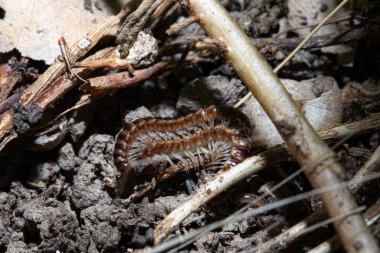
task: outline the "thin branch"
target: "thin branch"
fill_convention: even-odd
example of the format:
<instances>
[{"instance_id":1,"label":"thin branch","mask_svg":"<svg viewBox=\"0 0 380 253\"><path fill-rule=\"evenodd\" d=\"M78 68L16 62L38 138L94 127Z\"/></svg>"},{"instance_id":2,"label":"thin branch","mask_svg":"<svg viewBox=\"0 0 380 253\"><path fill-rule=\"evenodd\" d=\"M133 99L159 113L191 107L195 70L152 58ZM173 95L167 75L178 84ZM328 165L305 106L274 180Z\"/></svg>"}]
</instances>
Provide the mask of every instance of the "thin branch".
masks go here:
<instances>
[{"instance_id":1,"label":"thin branch","mask_svg":"<svg viewBox=\"0 0 380 253\"><path fill-rule=\"evenodd\" d=\"M193 23L198 21L199 20L198 17L194 17L192 16L179 23L176 23L170 26L168 30L166 30L166 34L170 36L172 36L178 33L183 29Z\"/></svg>"},{"instance_id":2,"label":"thin branch","mask_svg":"<svg viewBox=\"0 0 380 253\"><path fill-rule=\"evenodd\" d=\"M63 75L57 79L45 90L37 97L34 99L33 103L36 104L42 108L45 109L50 105L56 101L60 99L67 93L79 84L82 80L75 78L67 78ZM101 58L107 58L107 56L113 52L114 48L105 48L86 58L85 60L88 61ZM76 68L71 70L75 75L79 75L85 78L95 71L95 69L81 68Z\"/></svg>"},{"instance_id":3,"label":"thin branch","mask_svg":"<svg viewBox=\"0 0 380 253\"><path fill-rule=\"evenodd\" d=\"M380 28L378 24L368 24L368 25L347 30L343 32L339 32L316 36L312 37L303 48L304 49L320 48L364 39L372 40L371 39L376 40L378 35L376 33ZM279 51L290 51L295 49L305 38L253 38L252 41L257 49L272 48L269 50L273 55ZM160 50L159 55L172 55L181 52L185 49L186 45L179 43L174 43L161 47ZM201 41L197 41L192 49L192 50L199 51L210 50L215 52L222 53L216 44L208 43ZM247 100L242 98L234 107L238 107ZM195 36L188 36L187 39L190 39ZM251 96L249 92L247 98Z\"/></svg>"},{"instance_id":4,"label":"thin branch","mask_svg":"<svg viewBox=\"0 0 380 253\"><path fill-rule=\"evenodd\" d=\"M351 29L346 31L327 34L311 37L304 46L303 49L320 48L349 42L367 38L372 34L370 33L379 30L379 26L375 24L369 24L364 26ZM279 50L285 51L294 50L305 38L254 38L253 41L256 47L260 49L267 47L274 47L276 52Z\"/></svg>"},{"instance_id":5,"label":"thin branch","mask_svg":"<svg viewBox=\"0 0 380 253\"><path fill-rule=\"evenodd\" d=\"M354 193L361 189L363 187L363 183L359 183L361 178L369 174L380 170L380 146L379 146L372 155L363 166L357 173L350 187Z\"/></svg>"},{"instance_id":6,"label":"thin branch","mask_svg":"<svg viewBox=\"0 0 380 253\"><path fill-rule=\"evenodd\" d=\"M110 74L103 76L91 78L87 79L88 83L83 86L82 88L90 92L94 96L98 96L105 93L116 90L121 89L135 85L142 81L155 75L160 71L174 66L166 62L160 62L144 69L134 70L133 75L128 71L117 73Z\"/></svg>"}]
</instances>

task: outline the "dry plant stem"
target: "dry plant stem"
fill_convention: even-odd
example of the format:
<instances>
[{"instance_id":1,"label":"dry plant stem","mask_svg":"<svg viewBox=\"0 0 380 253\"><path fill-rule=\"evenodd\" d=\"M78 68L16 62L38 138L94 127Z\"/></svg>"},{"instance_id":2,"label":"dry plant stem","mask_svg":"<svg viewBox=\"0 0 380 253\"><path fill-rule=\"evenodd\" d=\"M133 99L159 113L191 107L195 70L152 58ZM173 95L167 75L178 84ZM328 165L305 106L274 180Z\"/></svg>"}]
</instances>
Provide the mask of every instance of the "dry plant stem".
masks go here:
<instances>
[{"instance_id":1,"label":"dry plant stem","mask_svg":"<svg viewBox=\"0 0 380 253\"><path fill-rule=\"evenodd\" d=\"M334 45L355 41L362 39L370 38L375 32L379 30L379 25L369 24L365 26L347 30L343 32L339 32L316 36L314 36L307 41L303 48L304 49L319 48ZM285 50L283 51L294 50L305 38L254 38L253 41L256 47L259 49L271 46L279 50Z\"/></svg>"},{"instance_id":2,"label":"dry plant stem","mask_svg":"<svg viewBox=\"0 0 380 253\"><path fill-rule=\"evenodd\" d=\"M149 20L147 25L146 25L149 30L155 31L155 36L159 38L166 35L163 33L165 32L164 27L166 27L170 24L172 23L171 19L175 14L177 9L181 8L179 4L175 1L171 0L164 0L160 6L154 12Z\"/></svg>"},{"instance_id":3,"label":"dry plant stem","mask_svg":"<svg viewBox=\"0 0 380 253\"><path fill-rule=\"evenodd\" d=\"M11 92L18 82L22 80L22 76L20 75L16 75L16 71L11 71L13 72L8 75L12 75L11 76L7 78L7 79L4 83L0 83L0 103L3 103L8 97ZM0 113L1 115L1 111Z\"/></svg>"},{"instance_id":4,"label":"dry plant stem","mask_svg":"<svg viewBox=\"0 0 380 253\"><path fill-rule=\"evenodd\" d=\"M14 104L18 102L21 96L24 89L19 89L15 91L14 94L7 98L5 101L1 102L0 103L0 115L6 111L13 107ZM1 117L0 120L1 122Z\"/></svg>"},{"instance_id":5,"label":"dry plant stem","mask_svg":"<svg viewBox=\"0 0 380 253\"><path fill-rule=\"evenodd\" d=\"M98 69L96 68L113 69L123 70L127 69L132 74L134 70L132 65L132 61L128 59L122 59L114 54L113 53L114 50L116 50L116 47L110 47L112 48L108 48L110 56L104 57L97 57L97 59L86 59L82 61L75 64L76 69L77 68L87 68Z\"/></svg>"},{"instance_id":6,"label":"dry plant stem","mask_svg":"<svg viewBox=\"0 0 380 253\"><path fill-rule=\"evenodd\" d=\"M348 0L343 0L336 8L319 23L305 38L293 52L286 57L286 59L275 69L280 69L301 49L316 32L326 23L327 23L328 20L347 3L350 1Z\"/></svg>"},{"instance_id":7,"label":"dry plant stem","mask_svg":"<svg viewBox=\"0 0 380 253\"><path fill-rule=\"evenodd\" d=\"M68 92L82 81L76 78L67 78L64 76L62 76L57 79L45 90L37 97L36 96L35 100L32 102L38 105L42 108L45 109L51 104L61 98ZM103 58L107 58L107 54L108 55L112 54L114 48L107 48L97 52L97 53L86 58L86 60L90 61L94 59ZM94 71L93 69L80 68L76 68L72 70L75 75L79 75L83 77L86 77Z\"/></svg>"},{"instance_id":8,"label":"dry plant stem","mask_svg":"<svg viewBox=\"0 0 380 253\"><path fill-rule=\"evenodd\" d=\"M183 29L189 25L193 23L198 21L198 17L195 17L193 16L186 19L180 23L172 24L166 32L167 35L172 36L178 33Z\"/></svg>"},{"instance_id":9,"label":"dry plant stem","mask_svg":"<svg viewBox=\"0 0 380 253\"><path fill-rule=\"evenodd\" d=\"M236 72L254 95L276 127L293 156L302 167L308 164L305 173L314 188L318 188L338 184L345 179L345 174L340 165L336 160L336 156L323 141L314 130L275 74L253 45L250 40L233 20L217 0L189 0L181 2L189 13L200 18L200 24L210 37L221 40L229 50L224 55ZM379 248L360 214L355 214L333 223L345 247L348 252L378 252ZM331 192L322 193L322 198L328 212L331 217L351 212L358 207L348 187Z\"/></svg>"},{"instance_id":10,"label":"dry plant stem","mask_svg":"<svg viewBox=\"0 0 380 253\"><path fill-rule=\"evenodd\" d=\"M0 146L0 150L12 139L17 135L11 131L12 129L12 121L14 113L14 109L12 108L0 115L0 139L1 141Z\"/></svg>"},{"instance_id":11,"label":"dry plant stem","mask_svg":"<svg viewBox=\"0 0 380 253\"><path fill-rule=\"evenodd\" d=\"M125 43L129 35L128 36L129 29L130 29L135 25L140 23L138 22L145 22L143 23L144 25L147 20L143 18L142 18L147 12L152 4L153 4L155 0L144 0L138 7L135 11L131 13L125 21L124 21L119 30L116 38L116 42L117 44L121 43ZM139 27L139 31L143 28ZM131 43L133 44L133 40Z\"/></svg>"},{"instance_id":12,"label":"dry plant stem","mask_svg":"<svg viewBox=\"0 0 380 253\"><path fill-rule=\"evenodd\" d=\"M162 70L170 68L170 64L166 62L159 62L145 69L135 70L132 75L128 71L117 73L111 74L104 76L89 78L87 84L84 84L83 88L91 92L92 96L98 96L103 94L112 91L129 87L149 78L153 76Z\"/></svg>"},{"instance_id":13,"label":"dry plant stem","mask_svg":"<svg viewBox=\"0 0 380 253\"><path fill-rule=\"evenodd\" d=\"M260 245L258 250L257 253L262 253L267 252L272 248L280 247L280 245L284 246L289 244L293 241L300 236L304 234L305 229L309 227L310 225L315 224L320 221L323 220L327 219L328 214L327 216L326 210L323 208L318 210L310 215L305 219L293 226L277 236L267 241Z\"/></svg>"},{"instance_id":14,"label":"dry plant stem","mask_svg":"<svg viewBox=\"0 0 380 253\"><path fill-rule=\"evenodd\" d=\"M336 235L334 236L328 240L322 243L316 247L308 251L308 253L324 253L333 252L337 250L341 245L340 244L339 237ZM368 226L372 225L379 220L380 216L380 198L375 204L365 211L364 216L365 219ZM363 183L365 182L360 182Z\"/></svg>"},{"instance_id":15,"label":"dry plant stem","mask_svg":"<svg viewBox=\"0 0 380 253\"><path fill-rule=\"evenodd\" d=\"M277 147L267 151L261 155L252 157L227 171L220 174L204 185L190 196L188 200L170 213L157 227L154 232L155 238L155 244L157 244L164 240L172 231L174 231L185 218L215 196L226 190L231 186L240 181L253 175L265 167L279 162L289 158L289 155L285 147ZM380 124L380 113L377 113L363 120L356 122L344 125L328 130L321 132L320 135L330 140L339 139L346 136L351 136L378 128ZM314 223L318 218L327 216L319 212L298 226L288 233L284 232L282 238L279 238L278 242L284 241L287 237L298 235L299 231L306 227L309 223ZM269 158L274 160L266 160Z\"/></svg>"},{"instance_id":16,"label":"dry plant stem","mask_svg":"<svg viewBox=\"0 0 380 253\"><path fill-rule=\"evenodd\" d=\"M333 20L332 18L327 21L324 25L327 25L337 23L348 20L348 19L352 18L353 11L348 11L348 12L340 16L336 17ZM295 27L289 28L275 35L276 38L282 35L292 31L300 30L310 28L314 28L319 25L317 24L313 24L315 25L310 25Z\"/></svg>"},{"instance_id":17,"label":"dry plant stem","mask_svg":"<svg viewBox=\"0 0 380 253\"><path fill-rule=\"evenodd\" d=\"M360 182L363 177L369 174L380 170L380 146L379 146L372 155L358 172L355 176L355 177L351 186L350 184L350 188L351 188L353 192L356 192L363 187L364 183Z\"/></svg>"},{"instance_id":18,"label":"dry plant stem","mask_svg":"<svg viewBox=\"0 0 380 253\"><path fill-rule=\"evenodd\" d=\"M81 48L79 42L75 43L70 50L71 59L75 62L81 57L85 55L88 51L94 47L101 38L108 34L115 25L119 23L122 18L126 16L126 12L122 11L117 15L109 18L102 24L96 27L87 34L83 39L88 41L90 45L84 48ZM24 93L21 98L20 103L22 105L30 104L36 96L37 97L42 92L56 79L62 74L66 67L65 62L57 61L52 65L30 86Z\"/></svg>"},{"instance_id":19,"label":"dry plant stem","mask_svg":"<svg viewBox=\"0 0 380 253\"><path fill-rule=\"evenodd\" d=\"M153 24L157 19L159 19L163 17L167 12L176 2L171 0L164 0L164 1L154 12L151 17L151 20Z\"/></svg>"},{"instance_id":20,"label":"dry plant stem","mask_svg":"<svg viewBox=\"0 0 380 253\"><path fill-rule=\"evenodd\" d=\"M375 129L379 129L380 123L380 113L374 113L362 120L342 125L335 127L331 129L322 131L320 135L324 140L328 141L345 136L353 136L359 133L359 132L364 133L364 131L369 131Z\"/></svg>"},{"instance_id":21,"label":"dry plant stem","mask_svg":"<svg viewBox=\"0 0 380 253\"><path fill-rule=\"evenodd\" d=\"M286 64L290 61L297 52L302 49L302 48L311 38L323 25L327 23L330 18L350 0L343 0L336 8L319 23L303 40L283 61L273 70L275 74L276 73ZM252 96L252 90L251 93L249 93L234 106L238 107L251 96Z\"/></svg>"},{"instance_id":22,"label":"dry plant stem","mask_svg":"<svg viewBox=\"0 0 380 253\"><path fill-rule=\"evenodd\" d=\"M363 27L354 28L344 32L333 33L324 35L316 36L312 37L308 42L302 49L318 48L350 42L355 41L362 39L371 39L375 32L380 29L378 25L369 24ZM274 48L273 50L274 52L281 51L285 51L294 50L304 38L255 38L252 40L257 49L261 50L260 49L268 47ZM160 48L160 55L173 55L174 53L181 52L186 48L186 45L179 43L174 43ZM192 49L193 50L198 51L211 50L216 52L220 52L217 46L209 43L205 43L201 41L197 41ZM242 103L241 101L234 106L236 107L240 106Z\"/></svg>"},{"instance_id":23,"label":"dry plant stem","mask_svg":"<svg viewBox=\"0 0 380 253\"><path fill-rule=\"evenodd\" d=\"M72 68L73 61L70 54L66 40L65 41L64 37L61 37L58 41L59 47L60 45L62 55L61 56L63 57L66 64L66 67L67 69L70 73L81 81L83 82L87 82L85 80L81 78L78 74L73 71ZM68 74L67 72L66 74Z\"/></svg>"}]
</instances>

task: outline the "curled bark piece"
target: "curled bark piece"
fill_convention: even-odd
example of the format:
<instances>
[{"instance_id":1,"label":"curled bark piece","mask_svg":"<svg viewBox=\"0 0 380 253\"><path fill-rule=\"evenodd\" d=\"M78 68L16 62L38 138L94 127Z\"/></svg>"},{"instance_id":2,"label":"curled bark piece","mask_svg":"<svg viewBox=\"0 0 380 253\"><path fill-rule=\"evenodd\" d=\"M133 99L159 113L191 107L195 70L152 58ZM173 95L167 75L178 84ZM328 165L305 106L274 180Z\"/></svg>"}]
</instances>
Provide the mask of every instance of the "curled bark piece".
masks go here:
<instances>
[{"instance_id":1,"label":"curled bark piece","mask_svg":"<svg viewBox=\"0 0 380 253\"><path fill-rule=\"evenodd\" d=\"M337 84L332 77L327 77L321 76L316 78L299 82L293 80L283 79L282 81L287 90L299 104L305 116L316 131L319 131L331 128L338 125L342 121L343 111L341 93ZM275 146L284 142L277 130L263 109L255 98L251 97L242 108L244 113L249 117L252 123L254 122L256 127L253 130L253 138L255 142L255 145L266 148Z\"/></svg>"},{"instance_id":2,"label":"curled bark piece","mask_svg":"<svg viewBox=\"0 0 380 253\"><path fill-rule=\"evenodd\" d=\"M54 148L60 144L65 137L68 131L68 126L67 119L64 117L59 121L33 136L28 137L22 140L25 143L22 147L30 150L41 152L50 150Z\"/></svg>"}]
</instances>

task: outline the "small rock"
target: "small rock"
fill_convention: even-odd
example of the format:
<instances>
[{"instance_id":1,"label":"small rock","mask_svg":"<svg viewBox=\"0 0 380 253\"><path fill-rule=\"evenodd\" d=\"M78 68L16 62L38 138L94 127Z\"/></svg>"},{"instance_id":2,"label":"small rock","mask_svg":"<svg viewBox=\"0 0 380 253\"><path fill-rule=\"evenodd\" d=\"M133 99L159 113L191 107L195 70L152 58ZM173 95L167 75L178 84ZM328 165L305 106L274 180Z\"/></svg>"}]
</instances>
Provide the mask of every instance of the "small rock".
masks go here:
<instances>
[{"instance_id":1,"label":"small rock","mask_svg":"<svg viewBox=\"0 0 380 253\"><path fill-rule=\"evenodd\" d=\"M94 164L84 163L78 169L77 175L74 176L74 181L73 185L69 189L69 195L72 202L75 207L79 209L84 209L95 204L99 202L110 203L112 199L108 195L103 189L102 184L100 180L96 180L95 168Z\"/></svg>"},{"instance_id":2,"label":"small rock","mask_svg":"<svg viewBox=\"0 0 380 253\"><path fill-rule=\"evenodd\" d=\"M113 205L101 204L97 204L99 205L91 206L81 212L81 219L83 220L84 224L83 228L88 231L91 236L92 243L96 245L96 248L102 252L109 251L113 249L118 245L121 238L121 234L119 230L111 223L111 215L113 211L117 208Z\"/></svg>"},{"instance_id":3,"label":"small rock","mask_svg":"<svg viewBox=\"0 0 380 253\"><path fill-rule=\"evenodd\" d=\"M163 102L151 108L151 111L160 116L161 117L168 118L172 118L177 117L178 112L175 106L175 102L174 104L169 102Z\"/></svg>"},{"instance_id":4,"label":"small rock","mask_svg":"<svg viewBox=\"0 0 380 253\"><path fill-rule=\"evenodd\" d=\"M141 31L138 35L138 36L132 47L129 51L129 53L127 57L127 60L131 61L132 66L135 67L142 67L147 66L153 63L157 55L158 51L158 44L156 39L151 35L147 33Z\"/></svg>"},{"instance_id":5,"label":"small rock","mask_svg":"<svg viewBox=\"0 0 380 253\"><path fill-rule=\"evenodd\" d=\"M45 189L52 179L54 175L59 174L57 173L61 170L57 163L51 162L46 162L32 167L32 170L28 177L27 181L28 185L34 188L41 189Z\"/></svg>"},{"instance_id":6,"label":"small rock","mask_svg":"<svg viewBox=\"0 0 380 253\"><path fill-rule=\"evenodd\" d=\"M113 162L114 137L108 135L94 134L87 139L84 143L79 151L78 155L81 159L86 160L87 163L94 165L96 170L99 170L99 172L103 178L107 177L107 181L108 180L114 181L119 174Z\"/></svg>"},{"instance_id":7,"label":"small rock","mask_svg":"<svg viewBox=\"0 0 380 253\"><path fill-rule=\"evenodd\" d=\"M125 122L132 122L137 119L149 117L153 117L154 116L147 108L143 107L140 107L128 113L124 118Z\"/></svg>"},{"instance_id":8,"label":"small rock","mask_svg":"<svg viewBox=\"0 0 380 253\"><path fill-rule=\"evenodd\" d=\"M73 114L69 119L68 122L68 129L71 136L74 142L78 142L80 139L84 134L88 126L88 122L90 122L93 116L94 112L93 108L91 106L87 108L82 110L76 111Z\"/></svg>"},{"instance_id":9,"label":"small rock","mask_svg":"<svg viewBox=\"0 0 380 253\"><path fill-rule=\"evenodd\" d=\"M231 80L224 76L210 76L197 79L186 85L180 90L179 96L177 104L177 108L181 111L188 112L192 112L211 105L216 104L230 105L231 106L235 104L244 93L246 89L239 79L232 78Z\"/></svg>"},{"instance_id":10,"label":"small rock","mask_svg":"<svg viewBox=\"0 0 380 253\"><path fill-rule=\"evenodd\" d=\"M23 233L19 232L16 232L12 234L10 243L9 244L7 247L6 253L29 253L32 251L30 250L29 250L27 245L28 244L24 243L24 237Z\"/></svg>"},{"instance_id":11,"label":"small rock","mask_svg":"<svg viewBox=\"0 0 380 253\"><path fill-rule=\"evenodd\" d=\"M38 245L38 252L53 252L62 248L63 247L69 247L68 242L73 240L75 236L74 230L79 226L75 212L70 209L70 206L59 201L54 198L45 199L40 197L31 201L18 210L25 222L25 226L23 229L25 236L28 236L28 240L37 245Z\"/></svg>"},{"instance_id":12,"label":"small rock","mask_svg":"<svg viewBox=\"0 0 380 253\"><path fill-rule=\"evenodd\" d=\"M60 168L65 171L72 171L75 167L75 166L80 164L80 160L75 154L73 147L71 143L67 143L60 148L58 157L57 161Z\"/></svg>"}]
</instances>

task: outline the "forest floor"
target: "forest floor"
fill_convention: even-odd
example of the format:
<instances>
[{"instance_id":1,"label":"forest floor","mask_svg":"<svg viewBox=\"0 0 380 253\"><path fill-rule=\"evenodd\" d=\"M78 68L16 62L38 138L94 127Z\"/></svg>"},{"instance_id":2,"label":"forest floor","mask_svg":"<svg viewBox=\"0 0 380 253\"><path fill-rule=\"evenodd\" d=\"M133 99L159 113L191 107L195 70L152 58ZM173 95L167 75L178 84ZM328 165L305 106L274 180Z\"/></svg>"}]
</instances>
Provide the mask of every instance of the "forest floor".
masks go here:
<instances>
[{"instance_id":1,"label":"forest floor","mask_svg":"<svg viewBox=\"0 0 380 253\"><path fill-rule=\"evenodd\" d=\"M17 37L26 35L6 28L13 20L12 11L17 12L17 7L0 6L0 67L0 252L129 252L152 245L154 229L165 217L223 169L204 160L194 168L189 165L183 166L182 171L170 174L167 179L154 183L168 164L162 163L149 173L141 173L128 181L123 193L118 192L121 174L114 164L114 146L118 133L125 123L148 117L177 118L214 105L233 106L249 92L220 52L216 41L208 41L201 27L194 22L171 36L164 34L171 24L182 21L187 15L180 5L169 0L165 11L146 24L137 48L137 57L121 67L114 62L103 68L72 68L76 74L68 78L64 60L54 60L60 53L56 37L50 42L32 38L16 43ZM379 25L372 21L380 7L370 2L350 12L348 7L337 14L333 23L326 26L285 66L277 74L297 92L294 98L302 104L305 113L319 132L339 125L359 121L380 111L380 68ZM277 66L311 30L316 24L334 8L333 1L221 0L223 5L246 33L272 67ZM252 210L313 189L304 174L297 175L278 190L272 191L272 187L300 169L297 163L290 157L237 183L198 209L183 221L170 237L189 233L227 217L249 203ZM264 242L276 236L322 207L321 198L316 195L288 205L226 224L219 228L202 234L196 240L177 251L186 252L254 252ZM349 136L334 149L349 178L355 175L373 154L380 142L378 125L355 136ZM251 109L258 103L251 98L239 110L245 113L254 128L253 145L250 155L257 155L282 142L266 132L276 132L268 123L262 110ZM113 12L103 13L105 7L99 7L99 1L88 0L75 7L79 14L72 14L73 24L67 24L61 29L76 29L79 37L67 38L71 43L92 29L86 27L93 21L100 25ZM331 224L316 229L293 242L273 247L270 252L305 252L334 236L335 230ZM365 184L355 195L358 205L370 207L376 205L380 192L378 181L374 180ZM43 94L30 89L49 67L58 63L64 66L55 79L50 82ZM115 31L110 31L85 57L101 52L100 60L111 56L106 50L115 50ZM297 97L301 85L309 86L312 98ZM34 23L32 18L22 23L45 34L43 25ZM318 104L306 101L322 97L321 89L333 97ZM132 194L138 192L151 182L154 187L132 199L127 198ZM39 47L54 48L47 52L36 52ZM58 88L66 82L70 82L64 92ZM27 91L35 96L34 101L28 101ZM147 135L154 143L161 137ZM378 239L378 230L374 224L374 235ZM329 140L332 146L340 140ZM59 87L52 91L47 90L54 86ZM31 12L42 11L34 7ZM76 75L88 81L84 83ZM340 91L331 94L330 89ZM81 25L80 18L87 21ZM82 62L83 55L76 62Z\"/></svg>"}]
</instances>

